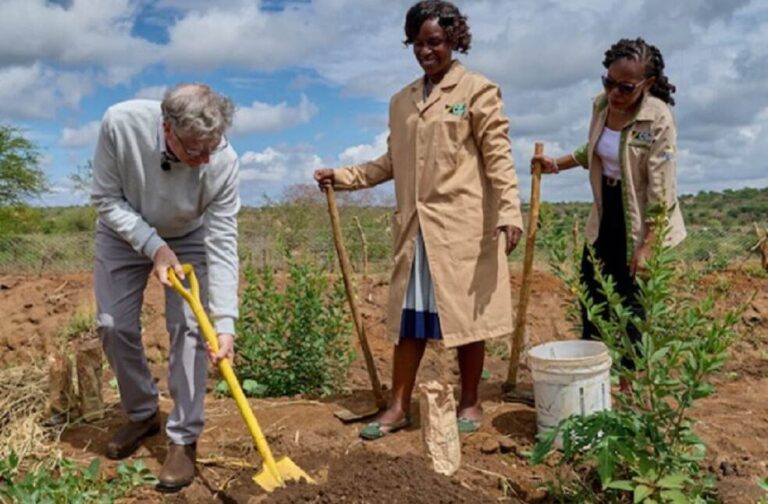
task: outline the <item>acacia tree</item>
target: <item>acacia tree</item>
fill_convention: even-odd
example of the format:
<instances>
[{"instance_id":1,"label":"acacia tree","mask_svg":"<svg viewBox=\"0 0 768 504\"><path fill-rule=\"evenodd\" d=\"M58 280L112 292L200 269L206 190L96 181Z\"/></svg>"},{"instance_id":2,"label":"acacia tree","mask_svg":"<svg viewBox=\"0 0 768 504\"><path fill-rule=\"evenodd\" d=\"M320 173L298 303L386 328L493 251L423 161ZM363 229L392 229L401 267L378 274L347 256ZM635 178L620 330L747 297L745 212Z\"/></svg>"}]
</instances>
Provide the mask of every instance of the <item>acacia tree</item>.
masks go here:
<instances>
[{"instance_id":1,"label":"acacia tree","mask_svg":"<svg viewBox=\"0 0 768 504\"><path fill-rule=\"evenodd\" d=\"M79 165L76 169L76 171L68 176L73 186L74 191L79 193L90 194L93 178L93 167L92 160L89 159L84 165Z\"/></svg>"},{"instance_id":2,"label":"acacia tree","mask_svg":"<svg viewBox=\"0 0 768 504\"><path fill-rule=\"evenodd\" d=\"M27 198L39 195L47 189L47 184L45 176L39 165L40 155L34 143L25 137L20 129L7 125L0 125L0 206L8 206L19 205Z\"/></svg>"}]
</instances>

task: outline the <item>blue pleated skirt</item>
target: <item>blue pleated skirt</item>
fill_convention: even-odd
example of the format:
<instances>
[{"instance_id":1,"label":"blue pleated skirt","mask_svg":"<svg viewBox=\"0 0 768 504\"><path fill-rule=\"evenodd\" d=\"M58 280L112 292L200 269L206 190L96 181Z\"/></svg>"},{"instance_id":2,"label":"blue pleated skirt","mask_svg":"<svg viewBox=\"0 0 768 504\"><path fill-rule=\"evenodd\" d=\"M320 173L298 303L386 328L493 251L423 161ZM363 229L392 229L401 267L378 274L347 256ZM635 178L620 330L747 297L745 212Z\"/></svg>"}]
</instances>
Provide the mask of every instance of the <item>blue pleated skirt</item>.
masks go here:
<instances>
[{"instance_id":1,"label":"blue pleated skirt","mask_svg":"<svg viewBox=\"0 0 768 504\"><path fill-rule=\"evenodd\" d=\"M400 339L433 340L438 340L442 339L436 299L424 242L420 228L417 233L414 251L414 256L407 289L404 300L401 318Z\"/></svg>"}]
</instances>

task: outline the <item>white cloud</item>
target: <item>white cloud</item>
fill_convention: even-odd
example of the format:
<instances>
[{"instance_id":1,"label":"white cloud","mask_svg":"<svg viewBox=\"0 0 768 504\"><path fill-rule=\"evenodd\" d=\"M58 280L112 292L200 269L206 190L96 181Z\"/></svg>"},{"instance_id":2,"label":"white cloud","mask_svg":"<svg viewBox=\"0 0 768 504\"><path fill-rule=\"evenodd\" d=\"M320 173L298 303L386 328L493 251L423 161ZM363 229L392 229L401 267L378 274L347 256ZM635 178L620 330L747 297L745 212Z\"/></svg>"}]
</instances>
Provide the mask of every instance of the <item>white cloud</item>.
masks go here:
<instances>
[{"instance_id":1,"label":"white cloud","mask_svg":"<svg viewBox=\"0 0 768 504\"><path fill-rule=\"evenodd\" d=\"M210 6L211 4L210 0L157 0L156 3L157 8L164 9L173 9L184 12L199 10L204 10L204 8ZM229 0L229 3L234 3L238 0Z\"/></svg>"},{"instance_id":2,"label":"white cloud","mask_svg":"<svg viewBox=\"0 0 768 504\"><path fill-rule=\"evenodd\" d=\"M254 101L250 106L238 109L235 115L233 129L233 134L242 134L272 132L276 132L302 124L308 123L317 112L317 107L302 93L299 105L291 108L285 101L275 105Z\"/></svg>"},{"instance_id":3,"label":"white cloud","mask_svg":"<svg viewBox=\"0 0 768 504\"><path fill-rule=\"evenodd\" d=\"M50 61L65 66L98 65L103 68L108 79L115 81L119 78L134 74L148 64L157 61L162 57L159 46L132 34L135 20L141 6L140 2L128 0L74 0L66 7L42 0L4 0L0 5L0 64L29 64L41 60Z\"/></svg>"},{"instance_id":4,"label":"white cloud","mask_svg":"<svg viewBox=\"0 0 768 504\"><path fill-rule=\"evenodd\" d=\"M366 161L373 160L385 153L387 149L387 144L388 132L384 132L376 136L372 144L363 144L350 147L344 150L338 157L340 164L345 165L359 164Z\"/></svg>"},{"instance_id":5,"label":"white cloud","mask_svg":"<svg viewBox=\"0 0 768 504\"><path fill-rule=\"evenodd\" d=\"M242 183L257 182L275 183L280 182L286 185L311 182L312 171L323 166L321 158L317 155L304 148L274 147L268 147L260 152L247 151L240 158L240 179Z\"/></svg>"},{"instance_id":6,"label":"white cloud","mask_svg":"<svg viewBox=\"0 0 768 504\"><path fill-rule=\"evenodd\" d=\"M52 118L61 107L76 108L82 99L100 85L113 85L125 82L148 65L162 59L162 47L132 34L141 3L135 0L74 0L63 4L40 0L2 0L0 4L0 115L15 119Z\"/></svg>"},{"instance_id":7,"label":"white cloud","mask_svg":"<svg viewBox=\"0 0 768 504\"><path fill-rule=\"evenodd\" d=\"M288 170L286 162L287 157L283 154L270 147L261 152L248 151L240 157L241 168L240 169L240 180L243 182L253 181L266 182L277 182L283 180Z\"/></svg>"},{"instance_id":8,"label":"white cloud","mask_svg":"<svg viewBox=\"0 0 768 504\"><path fill-rule=\"evenodd\" d=\"M0 66L0 117L27 118L37 119L54 117L58 109L64 107L74 108L79 104L82 97L92 91L93 83L88 73L61 72L37 63L26 66Z\"/></svg>"},{"instance_id":9,"label":"white cloud","mask_svg":"<svg viewBox=\"0 0 768 504\"><path fill-rule=\"evenodd\" d=\"M313 51L314 46L322 42L321 26L306 23L308 17L292 11L273 13L262 11L257 3L232 2L233 4L213 4L205 11L195 10L189 12L169 29L168 61L173 65L185 68L214 68L222 65L271 70L295 64Z\"/></svg>"},{"instance_id":10,"label":"white cloud","mask_svg":"<svg viewBox=\"0 0 768 504\"><path fill-rule=\"evenodd\" d=\"M166 91L169 88L166 86L151 86L149 87L145 87L140 89L135 93L134 97L138 99L145 99L162 100Z\"/></svg>"},{"instance_id":11,"label":"white cloud","mask_svg":"<svg viewBox=\"0 0 768 504\"><path fill-rule=\"evenodd\" d=\"M391 65L403 52L401 31L404 13L412 2L408 0L382 2L378 0L317 0L310 2L289 2L284 9L263 9L263 2L234 1L225 3L211 3L204 7L199 4L192 10L185 12L169 30L170 41L167 54L169 64L185 68L199 68L236 67L270 71L294 66L318 69L322 77L330 82L344 85L354 78L371 77L370 81L363 86L367 90L376 86L376 96L388 93L392 88L382 88L382 84L393 79L392 75L404 75L401 65ZM178 7L178 2L167 2Z\"/></svg>"},{"instance_id":12,"label":"white cloud","mask_svg":"<svg viewBox=\"0 0 768 504\"><path fill-rule=\"evenodd\" d=\"M556 5L523 0L514 9L498 10L499 2L487 0L466 4L474 37L471 55L464 58L469 67L480 71L501 84L507 112L511 120L510 133L521 182L521 193L527 200L530 178L526 172L534 140L544 140L549 154L564 154L585 141L592 97L600 92L599 75L606 70L602 67L603 52L619 38L641 36L661 49L669 77L678 87L674 112L678 120L679 163L678 184L681 192L694 192L700 187L731 183L734 187L758 179L758 172L765 172L765 164L759 152L768 149L768 137L753 132L766 130L759 116L768 106L768 43L768 7L758 8L758 1L704 2L684 0L673 5L661 0L646 0L629 4L615 0L585 0ZM590 199L591 195L582 170L545 178L542 188L545 199Z\"/></svg>"},{"instance_id":13,"label":"white cloud","mask_svg":"<svg viewBox=\"0 0 768 504\"><path fill-rule=\"evenodd\" d=\"M93 121L76 128L64 127L58 144L63 147L70 148L75 148L90 147L96 144L101 123L100 121Z\"/></svg>"},{"instance_id":14,"label":"white cloud","mask_svg":"<svg viewBox=\"0 0 768 504\"><path fill-rule=\"evenodd\" d=\"M202 0L74 0L56 3L44 0L0 0L0 119L50 119L63 109L74 109L99 86L109 86L133 94L129 79L150 67L175 78L174 69L190 70L192 78L221 78L239 91L261 81L307 92L296 104L256 101L238 110L233 133L276 132L309 123L325 103L343 107L351 95L383 101L421 74L410 49L402 47L404 14L414 0L313 0L309 1L233 0L214 2ZM641 36L661 47L670 79L679 87L674 111L679 123L680 190L724 184L740 184L763 180L768 137L768 6L764 0L700 1L641 0L630 3L614 0L573 0L567 3L518 0L511 9L509 0L476 0L460 5L469 18L473 39L471 55L457 55L466 65L500 84L510 120L514 154L519 166L526 167L533 140L544 140L550 153L568 152L585 140L592 98L600 89L603 53L618 38ZM295 181L294 161L312 166L315 155L298 148L273 147L254 154L243 181ZM548 198L591 198L580 171L545 179L544 190ZM372 144L351 147L339 155L339 160L372 158L384 144L379 136ZM167 31L167 42L153 42L143 38L145 26ZM135 96L159 98L159 85L137 91ZM324 95L314 93L317 87L332 88L334 96ZM522 194L527 192L528 175L521 172ZM360 112L352 106L348 118L351 125ZM306 139L318 138L318 131L310 131ZM326 135L346 133L342 128ZM202 74L220 69L228 72Z\"/></svg>"}]
</instances>

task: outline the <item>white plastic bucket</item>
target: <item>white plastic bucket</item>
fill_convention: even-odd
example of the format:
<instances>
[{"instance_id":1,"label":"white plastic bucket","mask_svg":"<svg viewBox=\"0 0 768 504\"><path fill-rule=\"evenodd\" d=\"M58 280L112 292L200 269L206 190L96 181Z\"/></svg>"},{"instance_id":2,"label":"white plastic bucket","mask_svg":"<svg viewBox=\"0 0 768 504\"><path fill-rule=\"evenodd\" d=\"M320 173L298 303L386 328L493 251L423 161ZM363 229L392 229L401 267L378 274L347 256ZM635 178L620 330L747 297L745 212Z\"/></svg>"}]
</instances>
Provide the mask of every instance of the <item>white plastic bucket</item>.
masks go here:
<instances>
[{"instance_id":1,"label":"white plastic bucket","mask_svg":"<svg viewBox=\"0 0 768 504\"><path fill-rule=\"evenodd\" d=\"M537 416L537 429L540 434L556 427L560 421L574 414L585 416L599 411L611 409L610 369L613 362L607 348L602 342L581 340L551 342L539 345L529 350L528 356L533 378L535 403ZM554 446L559 449L563 447L559 435Z\"/></svg>"}]
</instances>

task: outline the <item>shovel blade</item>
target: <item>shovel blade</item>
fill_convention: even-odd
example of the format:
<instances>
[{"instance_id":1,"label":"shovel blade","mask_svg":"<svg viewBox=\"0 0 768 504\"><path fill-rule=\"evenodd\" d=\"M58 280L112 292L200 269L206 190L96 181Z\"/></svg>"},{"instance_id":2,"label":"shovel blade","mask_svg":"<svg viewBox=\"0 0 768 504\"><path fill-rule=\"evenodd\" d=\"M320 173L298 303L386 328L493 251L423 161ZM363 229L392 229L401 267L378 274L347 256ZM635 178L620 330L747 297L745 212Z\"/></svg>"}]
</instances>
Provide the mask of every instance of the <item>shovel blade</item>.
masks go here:
<instances>
[{"instance_id":1,"label":"shovel blade","mask_svg":"<svg viewBox=\"0 0 768 504\"><path fill-rule=\"evenodd\" d=\"M252 479L267 492L271 492L278 488L283 487L287 481L292 481L301 482L303 479L306 483L317 484L310 476L287 457L283 457L275 462L279 474L276 477L265 465Z\"/></svg>"}]
</instances>

